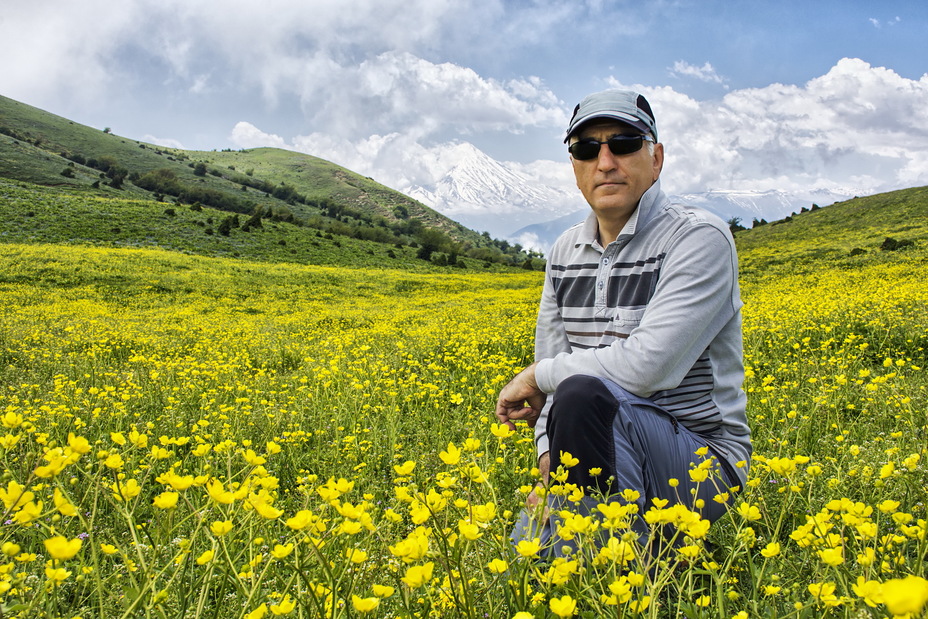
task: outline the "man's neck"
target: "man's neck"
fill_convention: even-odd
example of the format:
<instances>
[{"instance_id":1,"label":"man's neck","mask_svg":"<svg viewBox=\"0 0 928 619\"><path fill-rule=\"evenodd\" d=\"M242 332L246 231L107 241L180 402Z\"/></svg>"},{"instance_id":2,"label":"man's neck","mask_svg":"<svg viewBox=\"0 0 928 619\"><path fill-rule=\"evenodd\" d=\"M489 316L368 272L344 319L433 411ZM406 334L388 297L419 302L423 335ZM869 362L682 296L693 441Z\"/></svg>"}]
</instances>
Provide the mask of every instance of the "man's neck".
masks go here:
<instances>
[{"instance_id":1,"label":"man's neck","mask_svg":"<svg viewBox=\"0 0 928 619\"><path fill-rule=\"evenodd\" d=\"M630 218L626 217L619 220L610 220L601 216L597 216L597 236L600 243L603 247L607 247L608 245L616 240Z\"/></svg>"}]
</instances>

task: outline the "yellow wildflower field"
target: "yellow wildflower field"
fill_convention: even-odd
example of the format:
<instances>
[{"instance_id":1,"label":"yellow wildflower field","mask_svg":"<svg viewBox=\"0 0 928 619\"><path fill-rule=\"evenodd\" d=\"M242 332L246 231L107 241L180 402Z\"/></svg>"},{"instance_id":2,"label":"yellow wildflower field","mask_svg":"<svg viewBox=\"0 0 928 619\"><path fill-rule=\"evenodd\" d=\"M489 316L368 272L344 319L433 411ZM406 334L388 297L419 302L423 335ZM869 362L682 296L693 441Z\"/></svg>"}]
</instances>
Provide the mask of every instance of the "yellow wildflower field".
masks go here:
<instances>
[{"instance_id":1,"label":"yellow wildflower field","mask_svg":"<svg viewBox=\"0 0 928 619\"><path fill-rule=\"evenodd\" d=\"M149 250L118 250L45 245L0 245L0 446L4 516L0 537L0 617L482 617L661 616L720 617L922 616L928 596L926 522L926 347L928 340L928 293L918 279L925 255L918 252L851 270L837 266L801 273L758 269L743 283L747 384L756 455L746 489L725 489L734 508L711 529L697 512L656 504L638 515L631 496L601 503L592 515L557 514L562 535L578 545L576 555L547 562L539 560L540 541L511 546L508 535L534 479L531 429L511 431L494 423L493 406L498 389L529 360L542 274L412 274L396 271L259 264ZM637 516L659 530L673 530L677 542L645 551L628 529ZM568 502L583 499L581 490L556 483L550 490ZM694 468L692 477L712 484L712 471Z\"/></svg>"}]
</instances>

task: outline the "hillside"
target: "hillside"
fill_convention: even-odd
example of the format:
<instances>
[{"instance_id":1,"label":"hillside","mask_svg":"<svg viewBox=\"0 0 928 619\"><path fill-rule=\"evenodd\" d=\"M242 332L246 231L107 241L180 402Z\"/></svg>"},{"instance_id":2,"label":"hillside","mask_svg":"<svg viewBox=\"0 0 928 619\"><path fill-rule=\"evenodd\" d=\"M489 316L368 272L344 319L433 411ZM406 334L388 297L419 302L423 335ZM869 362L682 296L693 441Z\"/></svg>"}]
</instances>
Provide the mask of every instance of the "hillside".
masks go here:
<instances>
[{"instance_id":1,"label":"hillside","mask_svg":"<svg viewBox=\"0 0 928 619\"><path fill-rule=\"evenodd\" d=\"M219 152L186 151L155 146L94 129L0 96L0 178L12 179L87 197L197 205L226 213L212 217L220 220L230 214L271 220L309 229L308 234L334 234L393 246L426 247L425 258L436 252L447 257L462 255L486 262L521 264L529 257L518 248L468 229L404 195L339 166L305 154L269 148ZM98 236L87 241L106 241Z\"/></svg>"},{"instance_id":2,"label":"hillside","mask_svg":"<svg viewBox=\"0 0 928 619\"><path fill-rule=\"evenodd\" d=\"M924 251L928 244L928 187L919 187L852 199L826 207L794 214L781 220L735 232L742 276L747 277L778 273L784 270L791 272L804 272L818 268L823 264L852 269L866 263L895 261L902 256L924 261Z\"/></svg>"}]
</instances>

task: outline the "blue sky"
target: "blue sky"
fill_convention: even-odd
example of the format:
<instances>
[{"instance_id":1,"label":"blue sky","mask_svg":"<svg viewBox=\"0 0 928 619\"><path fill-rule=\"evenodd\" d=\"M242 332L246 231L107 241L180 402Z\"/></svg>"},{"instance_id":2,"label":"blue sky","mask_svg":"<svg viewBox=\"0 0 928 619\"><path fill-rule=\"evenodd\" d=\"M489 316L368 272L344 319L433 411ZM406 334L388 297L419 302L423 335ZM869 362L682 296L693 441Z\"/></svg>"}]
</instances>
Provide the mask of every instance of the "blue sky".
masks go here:
<instances>
[{"instance_id":1,"label":"blue sky","mask_svg":"<svg viewBox=\"0 0 928 619\"><path fill-rule=\"evenodd\" d=\"M342 0L83 0L0 0L0 94L133 139L202 150L273 145L327 158L402 190L434 181L455 164L454 146L465 141L545 182L562 187L571 183L561 137L570 110L584 94L611 86L638 87L650 98L669 154L664 182L677 192L750 187L763 190L787 185L846 188L860 194L928 182L928 2L673 0L662 1Z\"/></svg>"}]
</instances>

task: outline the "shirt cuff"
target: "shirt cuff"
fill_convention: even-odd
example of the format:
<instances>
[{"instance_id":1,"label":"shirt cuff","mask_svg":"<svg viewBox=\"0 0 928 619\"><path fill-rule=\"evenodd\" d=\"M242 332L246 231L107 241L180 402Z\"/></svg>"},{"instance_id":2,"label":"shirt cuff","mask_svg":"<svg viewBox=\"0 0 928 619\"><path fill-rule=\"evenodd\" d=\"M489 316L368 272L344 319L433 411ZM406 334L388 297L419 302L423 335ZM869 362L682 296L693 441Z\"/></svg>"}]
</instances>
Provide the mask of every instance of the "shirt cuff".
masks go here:
<instances>
[{"instance_id":1,"label":"shirt cuff","mask_svg":"<svg viewBox=\"0 0 928 619\"><path fill-rule=\"evenodd\" d=\"M557 386L554 380L552 367L553 361L550 357L537 362L535 369L535 380L536 384L540 390L547 394L553 393Z\"/></svg>"}]
</instances>

